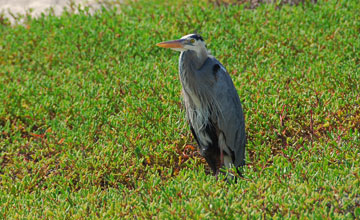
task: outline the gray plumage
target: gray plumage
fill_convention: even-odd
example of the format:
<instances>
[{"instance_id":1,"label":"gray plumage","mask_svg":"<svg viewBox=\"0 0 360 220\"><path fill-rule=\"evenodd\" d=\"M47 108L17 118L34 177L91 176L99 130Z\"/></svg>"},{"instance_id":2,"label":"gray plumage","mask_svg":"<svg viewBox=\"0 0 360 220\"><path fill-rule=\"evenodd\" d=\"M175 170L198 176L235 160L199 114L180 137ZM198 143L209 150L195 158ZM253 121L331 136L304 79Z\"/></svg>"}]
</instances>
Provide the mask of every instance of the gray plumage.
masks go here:
<instances>
[{"instance_id":1,"label":"gray plumage","mask_svg":"<svg viewBox=\"0 0 360 220\"><path fill-rule=\"evenodd\" d=\"M220 168L224 165L229 168L235 165L236 168L245 164L245 149L246 141L244 116L240 100L231 78L221 63L207 52L205 45L201 37L196 34L191 34L183 37L179 40L160 43L158 46L170 48L181 51L179 62L179 70L180 80L182 84L185 109L191 130L199 146L201 154L202 154L215 174L218 174Z\"/></svg>"}]
</instances>

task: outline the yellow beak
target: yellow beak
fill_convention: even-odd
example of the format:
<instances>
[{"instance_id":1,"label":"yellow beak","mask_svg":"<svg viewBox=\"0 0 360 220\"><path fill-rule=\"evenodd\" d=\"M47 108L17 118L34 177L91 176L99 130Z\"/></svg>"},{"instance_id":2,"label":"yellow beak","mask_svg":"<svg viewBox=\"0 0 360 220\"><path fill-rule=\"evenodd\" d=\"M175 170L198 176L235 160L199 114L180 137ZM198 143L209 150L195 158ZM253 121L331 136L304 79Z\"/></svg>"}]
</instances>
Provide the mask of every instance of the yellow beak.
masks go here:
<instances>
[{"instance_id":1,"label":"yellow beak","mask_svg":"<svg viewBox=\"0 0 360 220\"><path fill-rule=\"evenodd\" d=\"M185 40L182 39L178 39L180 40L175 40L163 42L156 44L156 46L157 46L165 48L183 48L183 46L182 42Z\"/></svg>"}]
</instances>

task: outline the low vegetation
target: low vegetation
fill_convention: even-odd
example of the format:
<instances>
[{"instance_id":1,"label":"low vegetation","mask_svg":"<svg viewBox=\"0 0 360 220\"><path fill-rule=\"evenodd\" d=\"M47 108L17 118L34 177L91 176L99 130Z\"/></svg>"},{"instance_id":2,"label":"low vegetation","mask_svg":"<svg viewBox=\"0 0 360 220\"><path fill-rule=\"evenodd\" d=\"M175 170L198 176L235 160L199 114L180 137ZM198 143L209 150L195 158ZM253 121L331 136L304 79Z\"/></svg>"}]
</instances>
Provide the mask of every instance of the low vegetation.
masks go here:
<instances>
[{"instance_id":1,"label":"low vegetation","mask_svg":"<svg viewBox=\"0 0 360 220\"><path fill-rule=\"evenodd\" d=\"M269 217L280 218L312 218L351 219L360 217L360 40L360 5L358 1L326 0L311 4L306 2L295 5L260 4L256 9L250 9L243 4L218 4L213 1L144 1L125 3L115 9L111 7L91 14L86 9L77 14L66 12L60 17L49 15L35 19L28 17L22 25L10 25L3 18L0 24L0 216L9 219L123 218L228 219ZM203 35L211 52L224 64L234 81L244 107L248 140L244 177L234 183L218 180L207 172L208 167L197 151L181 106L180 86L177 70L179 53L155 47L156 42L178 38L195 30Z\"/></svg>"}]
</instances>

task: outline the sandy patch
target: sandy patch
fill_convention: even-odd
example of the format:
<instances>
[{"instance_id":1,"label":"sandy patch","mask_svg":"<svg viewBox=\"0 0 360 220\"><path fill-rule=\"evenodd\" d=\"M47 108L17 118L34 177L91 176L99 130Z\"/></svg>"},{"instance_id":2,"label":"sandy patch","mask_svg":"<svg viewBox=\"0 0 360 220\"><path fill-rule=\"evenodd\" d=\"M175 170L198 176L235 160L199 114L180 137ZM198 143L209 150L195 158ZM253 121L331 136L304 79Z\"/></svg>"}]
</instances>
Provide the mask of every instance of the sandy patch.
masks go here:
<instances>
[{"instance_id":1,"label":"sandy patch","mask_svg":"<svg viewBox=\"0 0 360 220\"><path fill-rule=\"evenodd\" d=\"M93 0L0 0L0 13L2 13L9 18L11 22L14 22L14 15L16 18L18 14L30 14L35 17L39 16L42 13L48 14L49 8L53 8L55 14L60 15L63 11L65 7L70 7L70 5L74 5L89 6L92 11L99 9L105 1ZM113 0L113 2L122 2L117 0ZM109 2L109 0L106 1Z\"/></svg>"}]
</instances>

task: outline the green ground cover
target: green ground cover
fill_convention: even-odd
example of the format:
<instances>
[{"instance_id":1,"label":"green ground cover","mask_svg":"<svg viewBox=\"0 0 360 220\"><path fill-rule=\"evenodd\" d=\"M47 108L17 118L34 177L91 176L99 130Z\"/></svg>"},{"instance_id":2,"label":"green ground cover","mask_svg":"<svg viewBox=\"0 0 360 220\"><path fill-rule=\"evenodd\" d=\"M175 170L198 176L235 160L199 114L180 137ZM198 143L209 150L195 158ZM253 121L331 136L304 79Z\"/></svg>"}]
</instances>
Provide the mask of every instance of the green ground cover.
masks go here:
<instances>
[{"instance_id":1,"label":"green ground cover","mask_svg":"<svg viewBox=\"0 0 360 220\"><path fill-rule=\"evenodd\" d=\"M106 10L90 15L85 10L79 14L65 13L59 17L50 15L35 19L28 18L24 25L11 26L1 19L0 32L0 217L25 219L50 218L131 218L222 219L270 217L279 218L360 218L360 212L360 26L360 3L356 0L349 1L333 0L295 6L262 5L252 11L241 5L220 5L204 1L151 1L125 3L119 8ZM208 47L229 71L242 101L245 114L248 140L244 177L232 185L207 174L207 166L197 151L187 145L196 146L188 128L181 105L180 90L177 69L179 53L155 47L156 42L178 38L197 29L207 42Z\"/></svg>"}]
</instances>

